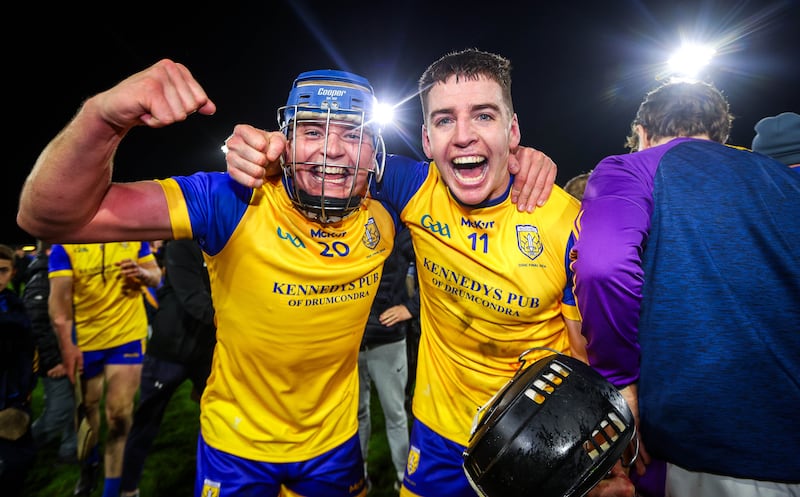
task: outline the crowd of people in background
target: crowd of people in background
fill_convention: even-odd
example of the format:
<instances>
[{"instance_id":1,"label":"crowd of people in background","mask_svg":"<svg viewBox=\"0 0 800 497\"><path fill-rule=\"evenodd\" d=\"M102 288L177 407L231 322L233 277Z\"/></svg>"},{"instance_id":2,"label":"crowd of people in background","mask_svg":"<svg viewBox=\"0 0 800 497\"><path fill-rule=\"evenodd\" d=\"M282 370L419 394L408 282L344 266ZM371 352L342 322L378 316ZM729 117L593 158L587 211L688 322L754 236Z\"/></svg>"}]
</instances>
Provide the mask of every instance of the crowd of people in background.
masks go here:
<instances>
[{"instance_id":1,"label":"crowd of people in background","mask_svg":"<svg viewBox=\"0 0 800 497\"><path fill-rule=\"evenodd\" d=\"M109 239L103 243L37 244L34 251L0 244L0 364L0 488L13 497L24 495L26 473L42 448L57 443L57 461L81 466L74 496L92 496L104 474L102 497L138 497L144 465L172 395L185 380L191 381L196 402L209 389L227 400L202 404L205 431L199 434L196 492L258 484L271 491L294 480L288 476L239 478L237 469L272 471L284 464L336 463L345 488L370 491L371 393L377 392L385 420L394 487L402 495L472 495L460 459L470 435L472 406L481 407L514 374L519 350L543 345L588 362L620 389L635 414L640 453L629 483L639 497L701 496L697 488L714 488L717 495L757 496L756 486L775 495L800 494L800 467L790 449L800 444L789 423L799 407L796 323L800 320L800 225L775 213L800 211L800 114L787 112L758 121L751 145L725 146L732 121L725 99L711 84L669 83L646 95L632 126L628 154L610 157L557 187L532 214L511 203L515 159L521 135L511 99L509 62L497 55L471 50L451 53L431 65L420 80L427 162L391 157L391 163L363 174L354 206L324 196L320 210L309 199L300 168L281 178L273 159L252 167L254 152L274 158L287 146L306 146L320 134L333 133L343 150L371 166L380 160L378 131L365 128L363 115L340 117L319 128L319 108L298 103L294 87L283 113L286 128L275 134L240 126L230 138L229 176L207 192L237 205L235 217L200 227L200 200L190 197L215 180L200 175L155 182L140 191L154 198L166 191L176 217L151 226L148 235L181 233L204 241L112 241L118 232L99 220L76 237ZM329 416L296 426L299 431L334 426L312 443L286 438L299 452L288 459L255 440L287 435L253 425L255 404L241 410L236 400L263 394L279 404L278 390L298 384L292 369L313 351L308 336L297 336L298 358L274 376L255 377L246 389L221 382L266 358L248 352L245 363L213 356L221 335L225 354L234 329L264 318L242 286L234 306L214 278L252 278L237 267L250 245L238 238L233 252L226 246L245 219L252 230L264 223L280 236L287 256L318 242L315 238L281 231L282 225L325 230L345 219L360 219L375 243L338 231L334 237L352 246L380 247L386 253L347 272L376 276L375 299L313 320L343 356L329 363L338 392L350 402L314 400ZM536 298L543 311L521 300L516 319L490 318L481 302L454 299L430 267L460 272L490 267L492 286L519 295L539 295L522 264L503 264L486 236L444 241L442 231L477 212L476 222L523 225L526 218L548 226L498 241L534 261L546 244L548 297ZM482 140L496 146L482 151L494 177L489 189L473 191L464 159L450 157L452 144ZM592 497L616 496L628 491L627 472L616 466L610 481L593 489ZM73 384L81 382L90 438L83 441L76 432ZM265 336L288 330L267 322L258 342L236 337L233 350L275 344ZM253 213L249 199L266 187L274 224ZM743 416L757 412L765 424L748 428L751 437L735 436L746 422L735 407L747 403ZM311 473L293 491L319 493L326 475ZM373 91L358 75L325 73L314 78L349 78L364 97ZM706 120L665 119L691 105L709 114ZM307 279L342 269L320 256L315 271L297 276ZM770 396L736 396L754 376ZM195 99L191 111L212 106L184 73ZM297 268L280 263L267 267L290 281ZM42 411L34 414L30 400L36 387L44 391ZM437 216L439 235L420 222L425 212ZM475 138L465 139L456 127L473 120ZM665 382L676 390L668 399L690 401L676 406L661 394ZM107 429L103 448L99 442L102 398ZM181 68L160 63L142 78ZM354 311L344 333L329 329ZM131 96L120 92L116 101L121 116ZM313 358L325 362L330 351L316 347ZM369 181L382 175L386 188L378 192ZM788 319L774 320L776 305L788 310ZM518 330L507 349L499 346L510 330ZM232 418L244 423L244 433L223 422ZM692 365L675 382L677 363ZM281 424L283 413L275 408L269 423ZM767 296L770 304L756 309L752 301ZM782 439L769 436L783 423ZM119 86L137 89L135 77ZM298 316L286 312L283 327ZM755 360L758 372L742 368ZM117 211L132 219L134 210Z\"/></svg>"}]
</instances>

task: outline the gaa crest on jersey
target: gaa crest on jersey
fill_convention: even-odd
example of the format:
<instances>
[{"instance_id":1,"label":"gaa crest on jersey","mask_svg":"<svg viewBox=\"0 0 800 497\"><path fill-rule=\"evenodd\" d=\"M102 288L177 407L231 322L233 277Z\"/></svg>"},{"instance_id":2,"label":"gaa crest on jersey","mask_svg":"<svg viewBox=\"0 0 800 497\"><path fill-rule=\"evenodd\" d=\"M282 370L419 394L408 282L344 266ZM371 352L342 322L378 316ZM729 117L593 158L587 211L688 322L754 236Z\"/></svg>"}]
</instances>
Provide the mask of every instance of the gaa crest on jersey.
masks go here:
<instances>
[{"instance_id":1,"label":"gaa crest on jersey","mask_svg":"<svg viewBox=\"0 0 800 497\"><path fill-rule=\"evenodd\" d=\"M367 222L364 226L365 229L364 234L362 237L362 242L366 247L370 249L374 249L380 241L381 237L380 233L373 217L370 217Z\"/></svg>"},{"instance_id":2,"label":"gaa crest on jersey","mask_svg":"<svg viewBox=\"0 0 800 497\"><path fill-rule=\"evenodd\" d=\"M519 250L525 255L532 260L534 260L543 253L543 246L538 227L531 225L517 225L516 229L518 246Z\"/></svg>"}]
</instances>

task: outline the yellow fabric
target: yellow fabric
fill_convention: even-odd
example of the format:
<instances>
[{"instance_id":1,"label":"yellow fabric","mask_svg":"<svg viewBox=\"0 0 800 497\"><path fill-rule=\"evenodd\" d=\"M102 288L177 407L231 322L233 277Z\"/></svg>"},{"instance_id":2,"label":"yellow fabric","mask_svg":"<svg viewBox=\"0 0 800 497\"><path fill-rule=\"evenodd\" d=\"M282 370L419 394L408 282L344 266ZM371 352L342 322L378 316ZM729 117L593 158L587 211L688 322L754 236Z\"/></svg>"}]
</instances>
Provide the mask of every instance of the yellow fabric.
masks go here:
<instances>
[{"instance_id":1,"label":"yellow fabric","mask_svg":"<svg viewBox=\"0 0 800 497\"><path fill-rule=\"evenodd\" d=\"M204 439L211 447L243 457L266 462L297 462L313 458L341 444L357 433L358 382L357 356L361 338L380 279L383 262L393 248L394 224L386 209L370 200L358 212L335 225L324 227L311 222L294 209L279 182L269 183L254 192L245 208L214 180L197 182L190 178L182 187L175 180L164 180L174 233L186 233L222 248L215 254L206 253L217 322L217 342L211 374L201 402L201 428ZM212 211L211 205L219 205L229 202L230 209Z\"/></svg>"},{"instance_id":2,"label":"yellow fabric","mask_svg":"<svg viewBox=\"0 0 800 497\"><path fill-rule=\"evenodd\" d=\"M74 321L78 346L85 352L112 348L130 342L147 338L147 317L141 289L124 288L120 268L115 264L129 258L141 264L155 259L143 242L127 241L95 244L72 244L54 245L50 258L49 278L72 277Z\"/></svg>"},{"instance_id":3,"label":"yellow fabric","mask_svg":"<svg viewBox=\"0 0 800 497\"><path fill-rule=\"evenodd\" d=\"M578 212L578 201L556 186L546 205L530 213L519 213L507 197L500 205L468 210L452 202L435 166L431 164L429 176L402 212L402 219L410 228L415 248L421 299L421 336L413 410L416 418L441 435L461 445L467 445L474 415L514 374L519 365L518 356L527 349L541 345L569 354L569 341L562 315L574 320L580 320L576 306L562 302L567 280L566 263L567 245L573 221ZM549 353L529 353L525 359L532 361Z\"/></svg>"}]
</instances>

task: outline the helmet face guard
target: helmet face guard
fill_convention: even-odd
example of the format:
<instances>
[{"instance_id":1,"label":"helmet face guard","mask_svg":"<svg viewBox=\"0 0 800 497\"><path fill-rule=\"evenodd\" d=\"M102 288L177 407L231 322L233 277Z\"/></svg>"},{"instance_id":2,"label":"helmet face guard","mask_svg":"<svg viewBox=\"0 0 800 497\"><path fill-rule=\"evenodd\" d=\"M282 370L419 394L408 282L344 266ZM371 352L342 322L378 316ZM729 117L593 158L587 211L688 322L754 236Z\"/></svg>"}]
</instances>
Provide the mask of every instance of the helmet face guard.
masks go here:
<instances>
[{"instance_id":1,"label":"helmet face guard","mask_svg":"<svg viewBox=\"0 0 800 497\"><path fill-rule=\"evenodd\" d=\"M606 475L620 458L636 432L633 415L621 394L590 366L576 359L560 354L545 357L524 368L524 357L528 350L519 357L523 364L512 379L490 400L488 409L473 430L468 448L464 452L464 469L469 481L479 495L485 497L582 497Z\"/></svg>"},{"instance_id":2,"label":"helmet face guard","mask_svg":"<svg viewBox=\"0 0 800 497\"><path fill-rule=\"evenodd\" d=\"M286 191L296 208L309 218L324 224L337 222L358 210L367 193L371 182L381 180L385 158L385 148L380 128L372 119L376 103L372 87L365 78L348 72L329 70L303 72L295 80L286 105L278 109L278 120L280 128L292 144L289 156L283 165L283 180ZM361 164L360 154L355 164L335 164L328 161L328 142L331 132L331 126L344 126L358 133L358 148L367 143L372 146L373 152L368 164ZM298 124L313 123L324 129L323 153L321 162L298 161L296 150ZM322 178L322 190L320 195L314 195L302 189L297 180L298 164L313 167ZM326 176L335 172L348 171L351 182L349 194L344 196L326 195ZM359 173L367 170L367 180L365 189L357 191ZM379 154L381 163L376 160Z\"/></svg>"}]
</instances>

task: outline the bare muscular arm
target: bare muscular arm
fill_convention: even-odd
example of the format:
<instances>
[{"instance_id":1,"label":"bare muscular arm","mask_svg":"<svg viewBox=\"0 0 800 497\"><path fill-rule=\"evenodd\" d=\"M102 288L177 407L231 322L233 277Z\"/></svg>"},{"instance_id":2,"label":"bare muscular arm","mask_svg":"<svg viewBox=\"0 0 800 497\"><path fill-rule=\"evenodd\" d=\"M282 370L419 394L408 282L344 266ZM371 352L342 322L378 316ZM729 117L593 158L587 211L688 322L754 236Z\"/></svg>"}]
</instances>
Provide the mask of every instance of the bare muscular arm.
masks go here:
<instances>
[{"instance_id":1,"label":"bare muscular arm","mask_svg":"<svg viewBox=\"0 0 800 497\"><path fill-rule=\"evenodd\" d=\"M121 141L130 129L136 126L162 127L184 120L194 112L211 115L216 107L184 65L165 59L144 70L129 77L110 89L88 99L69 123L43 150L26 180L21 194L17 222L25 231L38 238L65 242L159 239L172 238L166 201L159 185L152 181L125 183L112 183L114 155Z\"/></svg>"}]
</instances>

